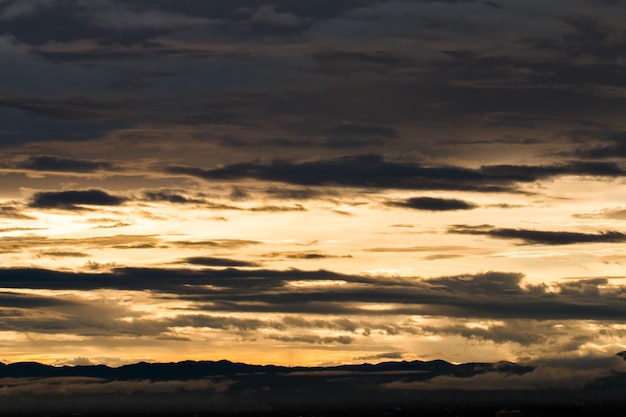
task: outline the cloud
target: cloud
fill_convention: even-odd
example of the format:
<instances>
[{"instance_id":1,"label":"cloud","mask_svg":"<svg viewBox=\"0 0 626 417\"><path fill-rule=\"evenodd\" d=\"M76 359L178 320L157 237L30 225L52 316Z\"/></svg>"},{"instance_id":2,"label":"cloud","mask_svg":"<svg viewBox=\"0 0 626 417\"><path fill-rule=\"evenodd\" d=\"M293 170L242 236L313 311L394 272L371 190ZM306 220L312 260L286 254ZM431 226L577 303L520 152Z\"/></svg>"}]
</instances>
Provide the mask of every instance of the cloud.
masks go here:
<instances>
[{"instance_id":1,"label":"cloud","mask_svg":"<svg viewBox=\"0 0 626 417\"><path fill-rule=\"evenodd\" d=\"M12 19L29 14L37 9L50 7L54 2L54 0L25 0L23 1L16 1L6 5L2 11L1 16L2 20L7 20Z\"/></svg>"},{"instance_id":2,"label":"cloud","mask_svg":"<svg viewBox=\"0 0 626 417\"><path fill-rule=\"evenodd\" d=\"M295 200L302 200L313 199L318 198L325 195L330 195L334 197L335 193L329 192L324 192L320 190L308 188L295 188L275 187L271 187L265 190L269 197L276 199Z\"/></svg>"},{"instance_id":3,"label":"cloud","mask_svg":"<svg viewBox=\"0 0 626 417\"><path fill-rule=\"evenodd\" d=\"M180 261L183 263L213 267L258 267L259 265L258 263L238 260L226 258L210 257L190 257Z\"/></svg>"},{"instance_id":4,"label":"cloud","mask_svg":"<svg viewBox=\"0 0 626 417\"><path fill-rule=\"evenodd\" d=\"M2 291L0 294L0 300L3 308L23 308L27 309L36 308L65 307L74 307L78 305L75 301L69 300L65 300L61 298L35 295L14 293L9 291Z\"/></svg>"},{"instance_id":5,"label":"cloud","mask_svg":"<svg viewBox=\"0 0 626 417\"><path fill-rule=\"evenodd\" d=\"M502 239L507 239L520 240L527 244L558 245L563 245L587 243L617 243L626 241L626 235L620 232L614 231L606 231L593 234L577 232L555 231L548 231L525 229L495 228L494 226L488 225L471 226L469 225L455 225L448 228L448 233L458 234L481 235Z\"/></svg>"},{"instance_id":6,"label":"cloud","mask_svg":"<svg viewBox=\"0 0 626 417\"><path fill-rule=\"evenodd\" d=\"M428 197L415 197L402 201L390 201L385 204L391 206L415 209L417 210L438 211L470 210L476 208L475 204L461 200L455 199L448 199Z\"/></svg>"},{"instance_id":7,"label":"cloud","mask_svg":"<svg viewBox=\"0 0 626 417\"><path fill-rule=\"evenodd\" d=\"M260 24L280 27L293 28L301 27L305 23L305 19L288 12L276 12L274 5L262 5L256 10L250 18L252 22Z\"/></svg>"},{"instance_id":8,"label":"cloud","mask_svg":"<svg viewBox=\"0 0 626 417\"><path fill-rule=\"evenodd\" d=\"M567 391L580 390L590 387L598 380L612 376L617 372L623 373L625 369L623 361L618 358L605 358L592 360L596 364L592 366L583 366L588 358L578 358L565 366L557 360L547 360L525 373L519 374L514 374L503 372L487 372L466 378L455 376L437 376L426 381L404 382L396 382L385 385L389 388L396 389L439 390L486 391L539 391L543 392L563 390Z\"/></svg>"},{"instance_id":9,"label":"cloud","mask_svg":"<svg viewBox=\"0 0 626 417\"><path fill-rule=\"evenodd\" d=\"M226 381L215 381L208 379L181 381L174 380L164 381L139 380L135 381L107 381L99 378L79 377L65 377L61 378L42 378L32 379L28 378L6 379L0 380L5 388L0 395L5 397L24 396L38 396L61 395L65 396L84 395L123 394L127 395L138 394L171 394L179 392L191 392L195 391L210 392L222 392L228 389L232 382Z\"/></svg>"},{"instance_id":10,"label":"cloud","mask_svg":"<svg viewBox=\"0 0 626 417\"><path fill-rule=\"evenodd\" d=\"M89 255L84 253L78 252L68 251L64 252L58 251L51 251L47 252L41 252L40 255L43 256L51 257L55 258L62 257L73 257L77 258L88 257Z\"/></svg>"},{"instance_id":11,"label":"cloud","mask_svg":"<svg viewBox=\"0 0 626 417\"><path fill-rule=\"evenodd\" d=\"M0 146L5 147L31 142L60 141L74 142L79 141L92 141L101 138L108 133L124 126L121 124L98 121L81 121L57 120L44 115L31 114L15 109L0 107L0 121L7 126L7 129L0 133Z\"/></svg>"},{"instance_id":12,"label":"cloud","mask_svg":"<svg viewBox=\"0 0 626 417\"><path fill-rule=\"evenodd\" d=\"M575 143L583 145L574 150L573 154L579 157L593 159L614 159L626 157L626 132L621 130L599 129L590 129L576 129L568 132L567 136Z\"/></svg>"},{"instance_id":13,"label":"cloud","mask_svg":"<svg viewBox=\"0 0 626 417\"><path fill-rule=\"evenodd\" d=\"M170 190L160 190L156 191L145 191L142 197L148 201L155 202L166 202L178 204L197 204L206 202L202 199L191 198L179 192Z\"/></svg>"},{"instance_id":14,"label":"cloud","mask_svg":"<svg viewBox=\"0 0 626 417\"><path fill-rule=\"evenodd\" d=\"M195 176L208 180L227 180L247 178L290 183L300 185L325 185L385 187L396 188L442 188L453 187L453 189L474 188L475 184L470 184L462 178L478 180L483 177L469 170L454 168L426 168L413 164L405 164L386 162L378 155L363 155L355 157L347 157L330 160L322 160L311 162L296 163L284 161L275 161L267 165L255 163L245 163L235 164L211 170L203 170L198 168L180 167L170 167L167 171L171 173ZM452 184L453 180L459 180L459 183Z\"/></svg>"},{"instance_id":15,"label":"cloud","mask_svg":"<svg viewBox=\"0 0 626 417\"><path fill-rule=\"evenodd\" d=\"M0 218L5 218L19 220L35 220L36 218L26 214L24 214L18 206L9 204L0 205Z\"/></svg>"},{"instance_id":16,"label":"cloud","mask_svg":"<svg viewBox=\"0 0 626 417\"><path fill-rule=\"evenodd\" d=\"M83 14L90 20L93 25L109 29L118 30L141 29L180 29L209 24L211 20L201 17L170 13L160 10L132 10L123 6L117 7L95 10Z\"/></svg>"},{"instance_id":17,"label":"cloud","mask_svg":"<svg viewBox=\"0 0 626 417\"><path fill-rule=\"evenodd\" d=\"M389 51L373 50L325 49L314 53L310 56L321 66L320 70L330 74L341 75L360 73L377 73L381 75L387 75L395 70L410 68L415 62L407 55L399 55ZM395 138L399 135L395 129L382 125L373 125L350 123L343 123L327 129L323 132L330 135L367 136L377 136L385 138Z\"/></svg>"},{"instance_id":18,"label":"cloud","mask_svg":"<svg viewBox=\"0 0 626 417\"><path fill-rule=\"evenodd\" d=\"M68 251L73 251L78 247L85 246L89 248L122 247L137 247L147 245L151 245L147 247L155 247L159 240L150 235L119 235L95 237L77 238L51 238L46 236L28 235L23 235L19 236L6 236L0 237L0 250L29 250L40 249L44 251L48 251L52 248L58 249L62 247Z\"/></svg>"},{"instance_id":19,"label":"cloud","mask_svg":"<svg viewBox=\"0 0 626 417\"><path fill-rule=\"evenodd\" d=\"M326 337L322 337L314 335L280 336L282 335L270 335L269 338L285 342L292 342L311 344L321 344L325 345L334 344L338 344L347 345L353 343L353 338L348 336Z\"/></svg>"},{"instance_id":20,"label":"cloud","mask_svg":"<svg viewBox=\"0 0 626 417\"><path fill-rule=\"evenodd\" d=\"M362 137L365 136L377 136L387 138L395 138L399 135L396 130L387 126L377 125L349 124L339 124L341 125L336 125L324 130L323 133L332 136Z\"/></svg>"},{"instance_id":21,"label":"cloud","mask_svg":"<svg viewBox=\"0 0 626 417\"><path fill-rule=\"evenodd\" d=\"M200 241L196 240L182 241L178 241L170 242L181 247L202 247L217 248L228 249L232 250L252 245L258 245L263 243L259 241L250 240L234 239L217 239L213 240L204 240Z\"/></svg>"},{"instance_id":22,"label":"cloud","mask_svg":"<svg viewBox=\"0 0 626 417\"><path fill-rule=\"evenodd\" d=\"M74 210L82 210L84 205L111 206L115 206L122 205L126 200L126 198L109 194L104 191L96 189L91 189L80 191L72 191L38 192L34 194L28 206L34 208Z\"/></svg>"},{"instance_id":23,"label":"cloud","mask_svg":"<svg viewBox=\"0 0 626 417\"><path fill-rule=\"evenodd\" d=\"M227 269L206 269L200 270L141 268L112 268L112 272L86 273L14 268L0 270L0 279L4 288L23 289L89 290L106 289L129 291L151 291L158 297L169 294L194 303L199 310L206 308L211 311L233 312L302 314L311 313L328 315L341 314L388 316L397 315L425 315L454 318L557 320L618 320L626 316L622 298L626 291L625 286L609 284L608 280L599 278L551 284L532 285L524 282L522 274L493 272L433 278L388 278L383 281L375 277L337 274L326 271L290 271ZM371 303L388 306L384 309L372 311L366 307Z\"/></svg>"},{"instance_id":24,"label":"cloud","mask_svg":"<svg viewBox=\"0 0 626 417\"><path fill-rule=\"evenodd\" d=\"M367 360L365 361L374 360L388 359L395 360L400 360L404 358L404 354L403 352L399 352L395 351L397 352L388 352L372 355L360 357L356 358L356 360Z\"/></svg>"},{"instance_id":25,"label":"cloud","mask_svg":"<svg viewBox=\"0 0 626 417\"><path fill-rule=\"evenodd\" d=\"M239 163L208 170L197 168L178 166L170 166L166 171L172 174L188 175L211 181L224 180L253 179L311 186L327 185L361 187L427 190L458 190L492 192L515 191L517 183L527 183L563 175L583 175L613 177L622 177L624 172L618 165L610 163L597 163L575 162L564 164L542 166L502 165L483 166L478 169L455 167L427 167L411 163L388 162L378 155L360 155L308 162L294 162L275 160L268 165L255 162Z\"/></svg>"},{"instance_id":26,"label":"cloud","mask_svg":"<svg viewBox=\"0 0 626 417\"><path fill-rule=\"evenodd\" d=\"M87 173L111 169L113 165L107 162L99 161L78 160L55 156L43 155L45 156L32 156L26 160L18 164L17 167L23 169L38 171L65 172Z\"/></svg>"},{"instance_id":27,"label":"cloud","mask_svg":"<svg viewBox=\"0 0 626 417\"><path fill-rule=\"evenodd\" d=\"M298 252L288 251L283 251L279 252L275 252L267 253L263 255L264 257L280 259L287 259L310 260L317 260L337 258L352 258L352 255L342 255L323 253L312 251L302 251Z\"/></svg>"}]
</instances>

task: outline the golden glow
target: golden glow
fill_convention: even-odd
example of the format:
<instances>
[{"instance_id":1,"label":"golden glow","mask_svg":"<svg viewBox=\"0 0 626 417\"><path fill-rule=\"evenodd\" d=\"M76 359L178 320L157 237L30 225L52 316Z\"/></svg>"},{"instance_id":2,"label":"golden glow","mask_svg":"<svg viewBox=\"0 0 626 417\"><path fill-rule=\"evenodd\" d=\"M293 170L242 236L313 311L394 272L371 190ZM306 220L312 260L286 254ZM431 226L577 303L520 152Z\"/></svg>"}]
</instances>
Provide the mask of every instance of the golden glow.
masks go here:
<instances>
[{"instance_id":1,"label":"golden glow","mask_svg":"<svg viewBox=\"0 0 626 417\"><path fill-rule=\"evenodd\" d=\"M524 271L521 287L531 291L532 285L542 284L547 294L560 295L560 278L608 276L611 284L596 286L603 291L621 285L622 261L626 261L626 250L610 242L587 245L538 245L480 235L448 233L452 224L476 225L488 223L500 228L594 233L598 230L621 230L619 220L607 218L601 208L621 206L613 183L582 181L581 189L571 189L573 179L565 178L543 184L542 197L508 194L503 208L501 196L472 193L426 193L432 197L465 199L479 206L471 211L435 213L389 207L383 203L411 198L415 192L379 192L369 196L348 194L343 201L307 200L306 210L276 211L275 207L293 207L291 203L279 200L249 198L245 203L222 201L238 209L208 209L201 204L129 203L114 209L93 209L84 213L28 210L33 219L13 219L0 234L0 261L4 266L45 268L63 271L85 271L96 275L126 267L153 268L174 273L181 268L198 273L232 267L249 270L304 271L326 270L391 283L400 278L421 279L487 271ZM95 363L125 363L143 359L227 359L256 363L297 364L348 363L383 352L398 352L418 358L440 358L463 362L469 350L473 360L508 359L547 353L535 345L527 346L514 341L472 337L478 330L486 335L496 327L513 332L522 331L504 320L463 320L446 317L392 314L408 305L394 302L343 303L359 314L321 315L303 312L290 321L294 314L265 312L266 304L251 297L237 303L259 313L220 312L220 304L210 300L183 299L153 292L99 289L89 291L6 288L9 293L53 298L70 302L67 306L40 310L42 315L67 321L67 333L5 332L4 340L11 342L19 354L6 356L8 361L30 359L54 364L85 356ZM566 344L567 335L596 333L596 345L581 345L581 351L607 350L626 339L623 326L597 321L573 328L571 324L551 323L556 343ZM284 280L283 285L303 294L320 291L358 291L367 287L338 278L300 279L295 271L293 278ZM118 323L120 334L90 334L90 330L70 332L77 316L94 314L107 323ZM220 283L181 282L182 287L212 295L229 293ZM455 336L453 329L468 328L468 337ZM583 200L586 192L592 193L596 201ZM190 258L206 259L206 263L194 263ZM568 199L545 197L564 194ZM603 328L612 334L598 335Z\"/></svg>"}]
</instances>

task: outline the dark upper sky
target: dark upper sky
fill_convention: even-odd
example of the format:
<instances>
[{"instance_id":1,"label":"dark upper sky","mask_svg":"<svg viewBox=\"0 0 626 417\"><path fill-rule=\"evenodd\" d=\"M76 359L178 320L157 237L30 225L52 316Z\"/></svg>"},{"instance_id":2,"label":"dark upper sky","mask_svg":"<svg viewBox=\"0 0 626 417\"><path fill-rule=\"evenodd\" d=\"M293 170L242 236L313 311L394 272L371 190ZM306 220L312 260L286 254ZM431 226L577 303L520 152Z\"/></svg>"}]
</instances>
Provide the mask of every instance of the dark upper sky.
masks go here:
<instances>
[{"instance_id":1,"label":"dark upper sky","mask_svg":"<svg viewBox=\"0 0 626 417\"><path fill-rule=\"evenodd\" d=\"M441 162L464 155L462 163L519 162L523 157L549 161L559 158L604 160L624 156L622 127L625 41L622 24L626 7L619 1L436 1L237 1L63 1L7 0L0 3L0 48L2 52L1 145L10 148L36 142L67 141L69 150L79 142L107 138L124 143L148 142L157 148L161 141L171 143L173 137L192 148L225 147L228 161L262 158L314 156L321 157L373 153L395 158Z\"/></svg>"}]
</instances>

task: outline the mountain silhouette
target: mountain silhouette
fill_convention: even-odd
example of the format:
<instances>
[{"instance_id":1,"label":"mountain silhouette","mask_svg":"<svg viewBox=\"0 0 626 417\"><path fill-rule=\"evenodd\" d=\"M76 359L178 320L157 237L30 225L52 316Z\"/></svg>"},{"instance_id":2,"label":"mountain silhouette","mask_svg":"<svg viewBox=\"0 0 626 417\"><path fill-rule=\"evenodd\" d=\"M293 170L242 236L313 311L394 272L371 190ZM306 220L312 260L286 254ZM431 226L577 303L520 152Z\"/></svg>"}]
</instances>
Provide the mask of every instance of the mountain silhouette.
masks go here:
<instances>
[{"instance_id":1,"label":"mountain silhouette","mask_svg":"<svg viewBox=\"0 0 626 417\"><path fill-rule=\"evenodd\" d=\"M186 361L174 363L152 363L142 362L116 367L101 365L79 366L51 366L33 362L0 364L0 413L118 413L279 412L286 410L328 411L333 410L409 410L413 412L449 408L499 408L506 406L521 408L584 405L607 409L626 406L623 398L626 391L626 351L612 357L538 361L527 363L498 362L490 363L478 362L455 364L441 360L384 362L322 367L255 365L227 361Z\"/></svg>"}]
</instances>

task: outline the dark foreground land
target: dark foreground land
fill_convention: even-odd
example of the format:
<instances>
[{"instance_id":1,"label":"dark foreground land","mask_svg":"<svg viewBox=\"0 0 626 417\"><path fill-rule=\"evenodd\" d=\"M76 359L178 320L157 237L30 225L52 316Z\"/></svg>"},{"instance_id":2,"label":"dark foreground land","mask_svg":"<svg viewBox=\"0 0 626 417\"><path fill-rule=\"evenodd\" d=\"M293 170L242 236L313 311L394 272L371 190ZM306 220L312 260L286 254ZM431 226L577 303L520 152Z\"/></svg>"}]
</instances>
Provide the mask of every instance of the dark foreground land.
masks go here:
<instances>
[{"instance_id":1,"label":"dark foreground land","mask_svg":"<svg viewBox=\"0 0 626 417\"><path fill-rule=\"evenodd\" d=\"M417 407L410 409L367 409L359 410L349 409L327 410L296 410L235 412L224 412L178 413L174 412L126 413L122 412L118 413L91 412L85 413L8 413L3 415L9 417L107 417L111 416L122 417L413 417L417 416L424 417L495 417L497 412L503 410L518 410L523 413L518 415L523 417L572 416L590 416L609 417L626 415L626 404L608 406L600 404L590 405L570 405L529 406L514 408L500 408L491 406L477 407L457 407L447 408Z\"/></svg>"},{"instance_id":2,"label":"dark foreground land","mask_svg":"<svg viewBox=\"0 0 626 417\"><path fill-rule=\"evenodd\" d=\"M298 367L260 366L222 361L217 362L141 363L115 368L100 365L94 366L54 367L33 363L0 364L0 417L101 417L110 416L145 417L371 417L439 416L452 417L494 416L501 409L521 410L525 417L556 416L626 416L626 352L592 363L578 363L534 366L507 362L454 364L438 360L433 361L391 362L330 367Z\"/></svg>"}]
</instances>

